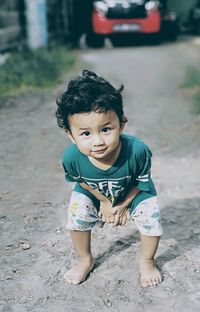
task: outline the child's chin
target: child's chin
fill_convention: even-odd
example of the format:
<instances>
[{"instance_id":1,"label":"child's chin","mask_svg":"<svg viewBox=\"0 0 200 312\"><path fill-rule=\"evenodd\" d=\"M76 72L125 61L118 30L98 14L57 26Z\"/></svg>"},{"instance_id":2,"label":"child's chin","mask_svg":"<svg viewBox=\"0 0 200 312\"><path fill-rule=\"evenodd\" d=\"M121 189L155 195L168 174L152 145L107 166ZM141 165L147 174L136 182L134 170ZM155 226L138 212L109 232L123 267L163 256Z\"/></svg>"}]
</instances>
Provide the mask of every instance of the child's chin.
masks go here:
<instances>
[{"instance_id":1,"label":"child's chin","mask_svg":"<svg viewBox=\"0 0 200 312\"><path fill-rule=\"evenodd\" d=\"M105 157L107 155L103 154L94 154L91 156L97 159L101 159Z\"/></svg>"}]
</instances>

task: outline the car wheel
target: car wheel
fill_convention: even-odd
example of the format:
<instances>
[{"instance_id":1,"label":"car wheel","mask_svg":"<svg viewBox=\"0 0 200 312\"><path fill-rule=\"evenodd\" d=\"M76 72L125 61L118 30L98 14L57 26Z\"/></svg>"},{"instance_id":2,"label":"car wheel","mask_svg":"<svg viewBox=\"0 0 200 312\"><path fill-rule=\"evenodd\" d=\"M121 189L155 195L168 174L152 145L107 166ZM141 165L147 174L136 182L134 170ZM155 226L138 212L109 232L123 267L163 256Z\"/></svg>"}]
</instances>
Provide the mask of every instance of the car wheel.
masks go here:
<instances>
[{"instance_id":1,"label":"car wheel","mask_svg":"<svg viewBox=\"0 0 200 312\"><path fill-rule=\"evenodd\" d=\"M200 35L200 20L195 23L195 27L194 31L195 35Z\"/></svg>"},{"instance_id":2,"label":"car wheel","mask_svg":"<svg viewBox=\"0 0 200 312\"><path fill-rule=\"evenodd\" d=\"M169 41L174 42L176 41L178 37L178 33L177 32L173 32L175 33L169 34L168 39Z\"/></svg>"},{"instance_id":3,"label":"car wheel","mask_svg":"<svg viewBox=\"0 0 200 312\"><path fill-rule=\"evenodd\" d=\"M178 32L178 27L175 26L175 27L171 29L167 34L166 32L166 40L173 42L175 42L177 40L179 31Z\"/></svg>"},{"instance_id":4,"label":"car wheel","mask_svg":"<svg viewBox=\"0 0 200 312\"><path fill-rule=\"evenodd\" d=\"M122 40L123 39L117 36L114 37L111 37L111 40L113 47L120 47L124 45L124 41Z\"/></svg>"},{"instance_id":5,"label":"car wheel","mask_svg":"<svg viewBox=\"0 0 200 312\"><path fill-rule=\"evenodd\" d=\"M148 34L145 35L147 44L159 45L161 42L161 36L160 32L156 33Z\"/></svg>"},{"instance_id":6,"label":"car wheel","mask_svg":"<svg viewBox=\"0 0 200 312\"><path fill-rule=\"evenodd\" d=\"M168 41L175 42L177 40L179 32L179 26L178 22L176 22L172 23L174 24L170 23L163 24L163 27L161 28L161 32L163 39Z\"/></svg>"},{"instance_id":7,"label":"car wheel","mask_svg":"<svg viewBox=\"0 0 200 312\"><path fill-rule=\"evenodd\" d=\"M93 33L87 33L86 36L86 44L88 47L95 48L103 48L104 46L104 38L105 40L104 36Z\"/></svg>"}]
</instances>

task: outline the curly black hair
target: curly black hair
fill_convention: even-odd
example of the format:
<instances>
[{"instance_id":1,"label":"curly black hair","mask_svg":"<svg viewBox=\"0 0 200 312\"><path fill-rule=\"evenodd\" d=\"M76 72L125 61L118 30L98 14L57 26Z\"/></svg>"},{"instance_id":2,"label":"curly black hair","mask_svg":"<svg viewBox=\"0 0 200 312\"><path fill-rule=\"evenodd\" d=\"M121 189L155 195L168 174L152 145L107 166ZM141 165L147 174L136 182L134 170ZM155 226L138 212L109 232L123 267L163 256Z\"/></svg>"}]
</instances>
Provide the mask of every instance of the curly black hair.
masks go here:
<instances>
[{"instance_id":1,"label":"curly black hair","mask_svg":"<svg viewBox=\"0 0 200 312\"><path fill-rule=\"evenodd\" d=\"M125 86L121 85L120 89L115 89L108 81L101 77L97 76L94 72L87 70L83 70L81 75L77 76L69 82L67 89L56 101L57 107L56 114L57 122L60 127L70 131L70 127L68 121L68 116L78 113L85 113L94 112L105 113L108 111L115 111L121 123L123 119L124 114L123 109L123 102L121 92Z\"/></svg>"}]
</instances>

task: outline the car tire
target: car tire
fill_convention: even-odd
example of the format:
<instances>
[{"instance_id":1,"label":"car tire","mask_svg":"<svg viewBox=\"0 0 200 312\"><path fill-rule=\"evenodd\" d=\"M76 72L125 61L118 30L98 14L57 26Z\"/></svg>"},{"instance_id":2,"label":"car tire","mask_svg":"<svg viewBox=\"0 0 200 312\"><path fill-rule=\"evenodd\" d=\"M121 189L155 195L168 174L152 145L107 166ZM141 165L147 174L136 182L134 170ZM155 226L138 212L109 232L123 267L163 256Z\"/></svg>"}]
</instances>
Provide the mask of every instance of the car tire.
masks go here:
<instances>
[{"instance_id":1,"label":"car tire","mask_svg":"<svg viewBox=\"0 0 200 312\"><path fill-rule=\"evenodd\" d=\"M194 32L195 35L200 35L200 20L195 23Z\"/></svg>"},{"instance_id":2,"label":"car tire","mask_svg":"<svg viewBox=\"0 0 200 312\"><path fill-rule=\"evenodd\" d=\"M154 33L145 35L146 36L146 40L148 44L158 45L160 44L162 40L161 39L161 35L159 31L158 33Z\"/></svg>"},{"instance_id":3,"label":"car tire","mask_svg":"<svg viewBox=\"0 0 200 312\"><path fill-rule=\"evenodd\" d=\"M115 37L111 37L111 40L113 47L120 47L124 46L124 40L122 40L122 38L118 36L113 36Z\"/></svg>"},{"instance_id":4,"label":"car tire","mask_svg":"<svg viewBox=\"0 0 200 312\"><path fill-rule=\"evenodd\" d=\"M177 40L179 32L177 27L173 27L175 28L169 31L169 32L165 34L165 38L167 41L174 42Z\"/></svg>"},{"instance_id":5,"label":"car tire","mask_svg":"<svg viewBox=\"0 0 200 312\"><path fill-rule=\"evenodd\" d=\"M87 33L86 36L86 40L85 38L86 44L86 46L92 48L103 48L104 46L104 38L105 40L104 36L93 33Z\"/></svg>"},{"instance_id":6,"label":"car tire","mask_svg":"<svg viewBox=\"0 0 200 312\"><path fill-rule=\"evenodd\" d=\"M174 42L176 41L178 37L178 33L177 32L173 32L175 33L169 34L168 39L169 41Z\"/></svg>"},{"instance_id":7,"label":"car tire","mask_svg":"<svg viewBox=\"0 0 200 312\"><path fill-rule=\"evenodd\" d=\"M180 31L179 30L179 24L177 20L176 22L173 23L175 24L169 24L163 25L163 27L161 29L161 33L163 40L169 41L171 42L175 42L177 39Z\"/></svg>"}]
</instances>

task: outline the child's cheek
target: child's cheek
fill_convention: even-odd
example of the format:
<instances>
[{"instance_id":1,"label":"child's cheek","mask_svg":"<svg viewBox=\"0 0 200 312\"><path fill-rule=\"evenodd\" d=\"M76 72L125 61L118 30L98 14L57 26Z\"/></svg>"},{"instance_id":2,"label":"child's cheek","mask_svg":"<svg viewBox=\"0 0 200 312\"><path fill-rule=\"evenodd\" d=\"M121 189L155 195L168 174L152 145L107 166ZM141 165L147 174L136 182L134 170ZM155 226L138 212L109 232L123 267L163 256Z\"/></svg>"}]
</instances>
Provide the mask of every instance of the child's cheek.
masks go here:
<instances>
[{"instance_id":1,"label":"child's cheek","mask_svg":"<svg viewBox=\"0 0 200 312\"><path fill-rule=\"evenodd\" d=\"M79 150L81 150L83 152L88 152L90 149L90 144L88 142L84 141L80 142L79 142L78 146Z\"/></svg>"}]
</instances>

